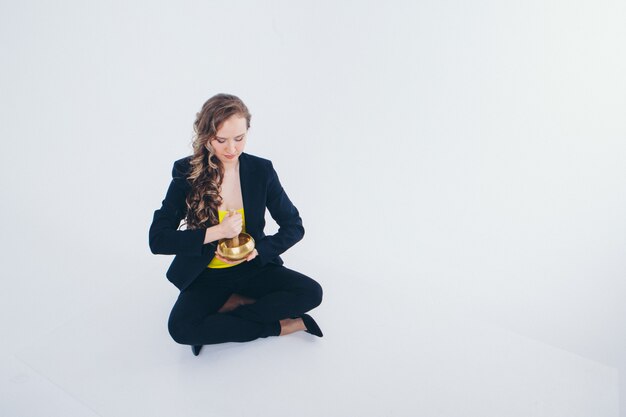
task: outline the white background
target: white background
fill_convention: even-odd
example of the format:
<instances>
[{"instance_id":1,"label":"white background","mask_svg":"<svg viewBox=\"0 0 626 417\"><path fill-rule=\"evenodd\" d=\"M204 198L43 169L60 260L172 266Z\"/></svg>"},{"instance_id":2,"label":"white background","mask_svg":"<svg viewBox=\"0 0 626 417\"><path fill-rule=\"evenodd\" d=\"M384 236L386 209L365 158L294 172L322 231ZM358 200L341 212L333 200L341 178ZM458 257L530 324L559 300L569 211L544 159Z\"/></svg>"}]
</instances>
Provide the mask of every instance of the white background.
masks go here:
<instances>
[{"instance_id":1,"label":"white background","mask_svg":"<svg viewBox=\"0 0 626 417\"><path fill-rule=\"evenodd\" d=\"M4 415L122 416L148 411L153 415L289 415L456 416L607 416L626 415L626 341L626 168L626 24L626 3L619 1L506 1L289 2L285 1L1 2L0 7L0 151L3 225L0 239L4 289L0 295L0 412ZM306 237L282 256L287 266L315 278L325 288L324 303L312 313L326 334L321 340L306 334L206 347L198 357L170 339L165 322L178 292L164 277L171 258L149 253L147 230L168 186L173 161L191 153L192 123L204 100L219 92L236 94L248 105L253 117L246 152L272 160L285 189L303 217Z\"/></svg>"}]
</instances>

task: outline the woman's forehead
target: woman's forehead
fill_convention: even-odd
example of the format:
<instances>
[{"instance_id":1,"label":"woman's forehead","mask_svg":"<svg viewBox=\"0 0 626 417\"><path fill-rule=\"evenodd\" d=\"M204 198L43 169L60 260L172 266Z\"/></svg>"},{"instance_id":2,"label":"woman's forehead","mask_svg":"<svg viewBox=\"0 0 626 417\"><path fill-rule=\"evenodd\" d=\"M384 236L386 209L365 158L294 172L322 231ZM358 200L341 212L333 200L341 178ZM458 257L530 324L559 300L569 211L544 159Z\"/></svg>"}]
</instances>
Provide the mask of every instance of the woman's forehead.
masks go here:
<instances>
[{"instance_id":1,"label":"woman's forehead","mask_svg":"<svg viewBox=\"0 0 626 417\"><path fill-rule=\"evenodd\" d=\"M245 117L233 116L224 121L222 125L215 134L221 138L235 137L246 133L247 129L247 125Z\"/></svg>"}]
</instances>

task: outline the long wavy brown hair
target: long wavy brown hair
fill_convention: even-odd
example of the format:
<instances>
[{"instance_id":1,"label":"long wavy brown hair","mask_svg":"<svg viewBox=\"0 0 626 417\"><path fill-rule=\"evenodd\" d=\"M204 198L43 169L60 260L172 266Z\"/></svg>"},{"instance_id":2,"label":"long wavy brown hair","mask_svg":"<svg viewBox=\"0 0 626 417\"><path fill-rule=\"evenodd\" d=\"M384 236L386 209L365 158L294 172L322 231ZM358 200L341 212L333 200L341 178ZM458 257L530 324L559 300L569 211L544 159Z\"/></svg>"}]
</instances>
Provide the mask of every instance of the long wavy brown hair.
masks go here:
<instances>
[{"instance_id":1,"label":"long wavy brown hair","mask_svg":"<svg viewBox=\"0 0 626 417\"><path fill-rule=\"evenodd\" d=\"M190 163L190 172L187 178L191 185L191 190L186 198L187 212L185 223L187 229L196 229L213 226L219 223L218 209L223 201L219 193L224 174L224 166L214 153L211 144L224 121L234 115L246 118L248 130L250 126L251 114L241 99L236 96L229 94L219 93L207 100L197 114L194 124L194 135L192 144L193 152Z\"/></svg>"}]
</instances>

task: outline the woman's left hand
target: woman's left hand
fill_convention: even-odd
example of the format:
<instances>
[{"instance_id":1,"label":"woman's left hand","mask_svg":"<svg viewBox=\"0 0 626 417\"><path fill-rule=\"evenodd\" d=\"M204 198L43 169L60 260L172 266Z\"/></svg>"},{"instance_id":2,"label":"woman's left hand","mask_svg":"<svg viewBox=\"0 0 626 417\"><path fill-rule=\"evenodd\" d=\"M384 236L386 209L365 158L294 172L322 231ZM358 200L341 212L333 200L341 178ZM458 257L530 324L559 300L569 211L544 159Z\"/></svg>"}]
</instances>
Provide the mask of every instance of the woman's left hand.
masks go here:
<instances>
[{"instance_id":1,"label":"woman's left hand","mask_svg":"<svg viewBox=\"0 0 626 417\"><path fill-rule=\"evenodd\" d=\"M244 262L253 260L258 254L257 250L255 248L246 258L236 261L232 261L223 257L216 252L215 253L215 257L220 260L224 262L232 265L236 265Z\"/></svg>"},{"instance_id":2,"label":"woman's left hand","mask_svg":"<svg viewBox=\"0 0 626 417\"><path fill-rule=\"evenodd\" d=\"M258 254L257 249L256 251L256 247L245 259L246 261L250 261L254 259Z\"/></svg>"}]
</instances>

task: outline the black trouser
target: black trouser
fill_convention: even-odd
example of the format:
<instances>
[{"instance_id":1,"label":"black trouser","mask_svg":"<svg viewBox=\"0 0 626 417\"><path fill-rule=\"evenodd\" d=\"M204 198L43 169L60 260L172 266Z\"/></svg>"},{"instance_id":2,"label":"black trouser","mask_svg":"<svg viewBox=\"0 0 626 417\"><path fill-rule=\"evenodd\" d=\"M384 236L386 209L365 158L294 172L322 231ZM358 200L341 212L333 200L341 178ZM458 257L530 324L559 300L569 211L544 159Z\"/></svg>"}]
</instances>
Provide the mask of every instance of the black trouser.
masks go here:
<instances>
[{"instance_id":1,"label":"black trouser","mask_svg":"<svg viewBox=\"0 0 626 417\"><path fill-rule=\"evenodd\" d=\"M227 342L247 342L261 337L278 336L281 329L279 320L300 315L321 304L323 291L320 285L309 277L280 265L269 263L262 267L252 261L247 261L235 266L221 269L207 268L180 294L169 316L168 327L171 336L178 344L203 345ZM229 312L217 313L233 292L256 299L254 303L241 306Z\"/></svg>"}]
</instances>

